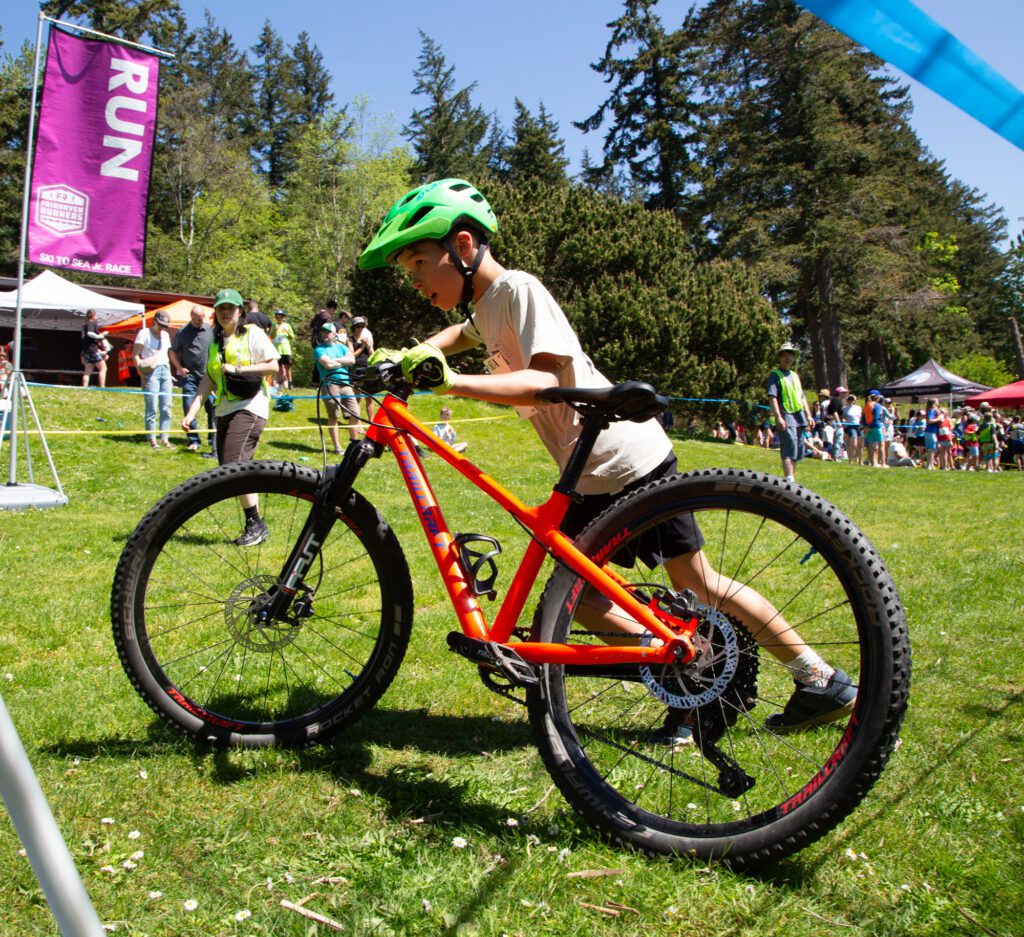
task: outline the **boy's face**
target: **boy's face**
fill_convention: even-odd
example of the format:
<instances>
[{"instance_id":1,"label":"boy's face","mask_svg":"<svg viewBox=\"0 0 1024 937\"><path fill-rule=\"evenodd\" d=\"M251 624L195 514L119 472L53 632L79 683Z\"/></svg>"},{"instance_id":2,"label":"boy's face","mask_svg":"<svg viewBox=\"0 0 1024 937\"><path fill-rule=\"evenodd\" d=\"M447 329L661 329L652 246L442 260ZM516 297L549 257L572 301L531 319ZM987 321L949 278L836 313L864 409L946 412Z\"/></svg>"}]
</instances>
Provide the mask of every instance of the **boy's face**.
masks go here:
<instances>
[{"instance_id":1,"label":"boy's face","mask_svg":"<svg viewBox=\"0 0 1024 937\"><path fill-rule=\"evenodd\" d=\"M421 241L402 251L397 258L398 265L409 275L412 286L428 299L432 305L447 311L456 307L462 298L463 277L452 262L450 255L440 241Z\"/></svg>"}]
</instances>

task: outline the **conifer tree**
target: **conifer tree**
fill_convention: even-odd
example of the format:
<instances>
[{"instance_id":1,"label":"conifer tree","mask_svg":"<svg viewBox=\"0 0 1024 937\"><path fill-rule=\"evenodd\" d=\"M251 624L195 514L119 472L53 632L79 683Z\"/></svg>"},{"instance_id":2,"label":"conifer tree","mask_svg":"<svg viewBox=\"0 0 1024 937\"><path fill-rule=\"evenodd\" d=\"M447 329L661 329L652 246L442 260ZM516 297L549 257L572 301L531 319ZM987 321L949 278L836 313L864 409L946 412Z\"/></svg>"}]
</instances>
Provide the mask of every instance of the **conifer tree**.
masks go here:
<instances>
[{"instance_id":1,"label":"conifer tree","mask_svg":"<svg viewBox=\"0 0 1024 937\"><path fill-rule=\"evenodd\" d=\"M590 66L612 86L608 97L592 115L574 125L585 132L597 130L609 119L609 125L604 138L605 162L611 166L625 165L633 182L645 192L647 206L680 212L685 208L687 189L695 182L694 133L700 108L691 97L695 84L695 72L684 53L685 45L681 30L667 31L654 11L658 0L626 0L623 15L608 25L613 32L602 59Z\"/></svg>"},{"instance_id":2,"label":"conifer tree","mask_svg":"<svg viewBox=\"0 0 1024 937\"><path fill-rule=\"evenodd\" d=\"M170 19L181 12L178 0L48 0L40 5L43 12L54 18L71 21L79 21L95 30L133 41L140 41L145 35L153 36L157 30Z\"/></svg>"},{"instance_id":3,"label":"conifer tree","mask_svg":"<svg viewBox=\"0 0 1024 937\"><path fill-rule=\"evenodd\" d=\"M534 180L551 186L566 183L565 169L568 165L564 142L558 135L558 123L548 113L541 102L537 115L533 115L518 97L514 100L516 111L510 134L510 138L503 151L503 179L514 184Z\"/></svg>"},{"instance_id":4,"label":"conifer tree","mask_svg":"<svg viewBox=\"0 0 1024 937\"><path fill-rule=\"evenodd\" d=\"M475 82L460 89L456 87L454 66L449 66L440 45L421 30L422 46L415 75L416 83L413 93L424 98L427 105L414 112L401 132L411 143L416 160L413 168L414 182L454 176L478 180L484 176L487 165L486 153L482 145L488 133L489 121L483 109L472 103L471 95L476 86Z\"/></svg>"}]
</instances>

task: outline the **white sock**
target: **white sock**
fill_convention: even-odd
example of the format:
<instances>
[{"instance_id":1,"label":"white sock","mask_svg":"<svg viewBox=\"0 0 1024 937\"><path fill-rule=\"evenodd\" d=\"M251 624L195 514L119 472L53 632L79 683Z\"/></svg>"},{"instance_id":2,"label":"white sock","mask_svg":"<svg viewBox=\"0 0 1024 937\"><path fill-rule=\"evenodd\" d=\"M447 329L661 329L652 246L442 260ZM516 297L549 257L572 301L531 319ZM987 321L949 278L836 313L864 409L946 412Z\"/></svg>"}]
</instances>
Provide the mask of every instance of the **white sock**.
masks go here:
<instances>
[{"instance_id":1,"label":"white sock","mask_svg":"<svg viewBox=\"0 0 1024 937\"><path fill-rule=\"evenodd\" d=\"M835 671L813 649L809 649L784 665L792 674L795 681L803 685L820 688L826 686Z\"/></svg>"}]
</instances>

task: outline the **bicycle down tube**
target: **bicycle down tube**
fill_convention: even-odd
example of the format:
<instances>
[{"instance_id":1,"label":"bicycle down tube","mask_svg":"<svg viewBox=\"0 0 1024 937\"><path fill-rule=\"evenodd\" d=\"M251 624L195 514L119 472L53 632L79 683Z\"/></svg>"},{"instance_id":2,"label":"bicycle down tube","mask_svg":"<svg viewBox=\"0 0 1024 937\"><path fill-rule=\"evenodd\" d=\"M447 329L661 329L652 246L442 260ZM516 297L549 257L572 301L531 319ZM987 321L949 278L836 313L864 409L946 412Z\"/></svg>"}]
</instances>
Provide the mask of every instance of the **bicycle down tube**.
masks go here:
<instances>
[{"instance_id":1,"label":"bicycle down tube","mask_svg":"<svg viewBox=\"0 0 1024 937\"><path fill-rule=\"evenodd\" d=\"M529 642L508 643L529 663L628 663L667 664L687 662L695 656L690 638L697 626L696 619L685 620L669 617L678 631L674 631L645 604L623 587L624 580L606 567L589 560L559 528L569 504L569 496L556 490L540 506L527 506L469 460L434 436L409 412L404 400L387 394L367 433L367 440L387 446L395 455L435 560L465 635L481 640L507 644L545 559L549 553L585 578L646 629L665 643L659 648L644 646L591 646ZM417 453L407 439L407 434L436 454L518 520L532 536L491 628L460 564L452 536Z\"/></svg>"}]
</instances>

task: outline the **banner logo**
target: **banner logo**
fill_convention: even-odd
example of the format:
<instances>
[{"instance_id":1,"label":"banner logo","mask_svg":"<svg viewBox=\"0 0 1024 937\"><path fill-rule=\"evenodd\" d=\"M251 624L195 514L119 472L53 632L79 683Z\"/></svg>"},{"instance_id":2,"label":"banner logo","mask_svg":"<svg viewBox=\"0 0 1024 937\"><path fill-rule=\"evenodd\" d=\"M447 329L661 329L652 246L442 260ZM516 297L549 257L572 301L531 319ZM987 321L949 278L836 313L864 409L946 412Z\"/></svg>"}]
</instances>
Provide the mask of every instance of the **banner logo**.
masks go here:
<instances>
[{"instance_id":1,"label":"banner logo","mask_svg":"<svg viewBox=\"0 0 1024 937\"><path fill-rule=\"evenodd\" d=\"M148 198L156 120L159 65L158 56L107 41L85 39L51 28L32 177L32 197L28 237L28 260L47 266L134 277L143 276Z\"/></svg>"},{"instance_id":2,"label":"banner logo","mask_svg":"<svg viewBox=\"0 0 1024 937\"><path fill-rule=\"evenodd\" d=\"M60 237L87 232L88 225L89 197L69 186L61 185L39 187L37 194L35 220L40 225Z\"/></svg>"}]
</instances>

